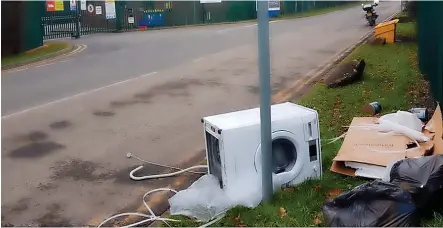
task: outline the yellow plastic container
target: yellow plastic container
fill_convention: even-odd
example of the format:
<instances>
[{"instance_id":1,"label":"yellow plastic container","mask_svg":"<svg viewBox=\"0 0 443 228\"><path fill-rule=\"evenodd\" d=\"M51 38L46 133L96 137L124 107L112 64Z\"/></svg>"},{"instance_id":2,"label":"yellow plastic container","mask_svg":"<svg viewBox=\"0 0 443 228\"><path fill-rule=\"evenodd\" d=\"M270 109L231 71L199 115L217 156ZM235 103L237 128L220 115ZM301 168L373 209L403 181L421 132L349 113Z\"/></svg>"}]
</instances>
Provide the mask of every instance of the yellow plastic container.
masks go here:
<instances>
[{"instance_id":1,"label":"yellow plastic container","mask_svg":"<svg viewBox=\"0 0 443 228\"><path fill-rule=\"evenodd\" d=\"M386 43L394 43L395 41L396 24L397 24L399 20L397 19L386 22L382 23L381 23L376 26L375 27L375 37L378 38L384 38L386 39Z\"/></svg>"}]
</instances>

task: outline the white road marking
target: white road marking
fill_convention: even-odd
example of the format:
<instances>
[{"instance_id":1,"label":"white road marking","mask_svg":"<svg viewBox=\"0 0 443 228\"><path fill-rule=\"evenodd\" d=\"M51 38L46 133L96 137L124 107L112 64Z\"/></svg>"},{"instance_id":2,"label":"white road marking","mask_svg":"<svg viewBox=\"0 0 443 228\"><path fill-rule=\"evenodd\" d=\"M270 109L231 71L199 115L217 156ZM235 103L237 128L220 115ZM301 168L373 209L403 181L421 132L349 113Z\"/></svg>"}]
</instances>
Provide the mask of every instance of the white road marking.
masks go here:
<instances>
[{"instance_id":1,"label":"white road marking","mask_svg":"<svg viewBox=\"0 0 443 228\"><path fill-rule=\"evenodd\" d=\"M238 27L224 29L220 30L218 30L217 33L221 33L234 30L245 28L257 26L257 23L252 24ZM274 21L269 21L269 23L273 23L281 21L284 21L282 20L272 20Z\"/></svg>"},{"instance_id":2,"label":"white road marking","mask_svg":"<svg viewBox=\"0 0 443 228\"><path fill-rule=\"evenodd\" d=\"M10 73L17 72L29 69L30 68L26 67L24 68L20 68L12 70L7 73ZM3 72L1 73L5 73L7 72Z\"/></svg>"},{"instance_id":3,"label":"white road marking","mask_svg":"<svg viewBox=\"0 0 443 228\"><path fill-rule=\"evenodd\" d=\"M64 63L70 61L68 60L62 60L64 61L60 61L60 63Z\"/></svg>"},{"instance_id":4,"label":"white road marking","mask_svg":"<svg viewBox=\"0 0 443 228\"><path fill-rule=\"evenodd\" d=\"M53 63L49 63L35 66L37 68L45 66L47 66L57 63L55 62L51 62Z\"/></svg>"},{"instance_id":5,"label":"white road marking","mask_svg":"<svg viewBox=\"0 0 443 228\"><path fill-rule=\"evenodd\" d=\"M230 28L219 30L218 29L217 33L221 33L234 30L245 28L256 26L258 24L250 24L252 25L247 25L238 27Z\"/></svg>"},{"instance_id":6,"label":"white road marking","mask_svg":"<svg viewBox=\"0 0 443 228\"><path fill-rule=\"evenodd\" d=\"M54 101L41 105L35 106L31 108L23 110L10 114L1 117L2 120L31 111L40 108L52 105L58 103L81 96L89 94L108 88L125 83L134 80L153 75L157 73L158 72L150 72L152 73L145 74L132 78L128 79L118 82L105 86L92 90L76 94L72 96L63 98L58 100Z\"/></svg>"}]
</instances>

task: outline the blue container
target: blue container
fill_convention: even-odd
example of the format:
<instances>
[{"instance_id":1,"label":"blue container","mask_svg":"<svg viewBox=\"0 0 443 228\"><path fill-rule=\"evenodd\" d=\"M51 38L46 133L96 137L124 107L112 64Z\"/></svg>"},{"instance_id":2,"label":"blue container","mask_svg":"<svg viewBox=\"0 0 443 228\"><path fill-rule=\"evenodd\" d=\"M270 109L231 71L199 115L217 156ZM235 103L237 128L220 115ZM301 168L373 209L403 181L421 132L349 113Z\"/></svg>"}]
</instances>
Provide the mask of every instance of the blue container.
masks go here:
<instances>
[{"instance_id":1,"label":"blue container","mask_svg":"<svg viewBox=\"0 0 443 228\"><path fill-rule=\"evenodd\" d=\"M152 13L144 13L142 18L139 22L139 26L144 26L151 27L152 25Z\"/></svg>"},{"instance_id":2,"label":"blue container","mask_svg":"<svg viewBox=\"0 0 443 228\"><path fill-rule=\"evenodd\" d=\"M163 26L165 25L163 12L157 12L159 13L154 13L152 16L152 27L156 27Z\"/></svg>"},{"instance_id":3,"label":"blue container","mask_svg":"<svg viewBox=\"0 0 443 228\"><path fill-rule=\"evenodd\" d=\"M268 14L270 18L276 17L280 14L280 10L270 10L269 9Z\"/></svg>"}]
</instances>

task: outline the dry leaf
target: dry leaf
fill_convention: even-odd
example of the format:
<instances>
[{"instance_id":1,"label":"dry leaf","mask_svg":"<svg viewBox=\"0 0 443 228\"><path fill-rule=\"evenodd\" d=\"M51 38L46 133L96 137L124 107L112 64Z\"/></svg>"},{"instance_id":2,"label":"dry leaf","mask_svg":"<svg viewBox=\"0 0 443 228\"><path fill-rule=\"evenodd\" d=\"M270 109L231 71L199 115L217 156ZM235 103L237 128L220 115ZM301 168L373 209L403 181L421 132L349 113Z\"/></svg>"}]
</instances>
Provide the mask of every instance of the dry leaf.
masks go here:
<instances>
[{"instance_id":1,"label":"dry leaf","mask_svg":"<svg viewBox=\"0 0 443 228\"><path fill-rule=\"evenodd\" d=\"M246 226L241 219L240 214L238 214L238 216L234 218L234 222L233 222L235 227L246 227Z\"/></svg>"},{"instance_id":2,"label":"dry leaf","mask_svg":"<svg viewBox=\"0 0 443 228\"><path fill-rule=\"evenodd\" d=\"M315 225L318 225L322 223L322 221L320 217L318 216L316 216L313 221Z\"/></svg>"},{"instance_id":3,"label":"dry leaf","mask_svg":"<svg viewBox=\"0 0 443 228\"><path fill-rule=\"evenodd\" d=\"M340 189L334 189L330 191L329 190L327 197L327 199L332 199L336 197L342 193L342 190Z\"/></svg>"},{"instance_id":4,"label":"dry leaf","mask_svg":"<svg viewBox=\"0 0 443 228\"><path fill-rule=\"evenodd\" d=\"M279 211L280 212L280 216L282 217L286 216L287 212L285 208L281 207Z\"/></svg>"},{"instance_id":5,"label":"dry leaf","mask_svg":"<svg viewBox=\"0 0 443 228\"><path fill-rule=\"evenodd\" d=\"M288 188L284 188L283 191L286 192L293 193L297 190L296 189L295 187L286 187Z\"/></svg>"},{"instance_id":6,"label":"dry leaf","mask_svg":"<svg viewBox=\"0 0 443 228\"><path fill-rule=\"evenodd\" d=\"M321 188L320 185L316 185L315 187L314 185L314 190L319 191L320 191Z\"/></svg>"}]
</instances>

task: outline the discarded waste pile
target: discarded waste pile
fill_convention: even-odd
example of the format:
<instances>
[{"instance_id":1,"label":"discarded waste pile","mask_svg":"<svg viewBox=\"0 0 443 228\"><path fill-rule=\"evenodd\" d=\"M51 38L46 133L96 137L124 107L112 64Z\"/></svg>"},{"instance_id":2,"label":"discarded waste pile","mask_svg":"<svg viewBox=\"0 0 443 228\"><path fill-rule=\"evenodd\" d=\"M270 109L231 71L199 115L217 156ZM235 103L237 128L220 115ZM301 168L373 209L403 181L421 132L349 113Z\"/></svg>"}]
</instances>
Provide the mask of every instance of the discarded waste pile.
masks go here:
<instances>
[{"instance_id":1,"label":"discarded waste pile","mask_svg":"<svg viewBox=\"0 0 443 228\"><path fill-rule=\"evenodd\" d=\"M202 222L207 222L203 227L211 225L221 219L226 211L235 206L256 207L262 200L261 152L260 147L261 142L260 127L260 108L244 110L206 117L202 119L205 141L208 166L195 166L169 174L163 174L139 177L135 174L144 166L139 166L130 172L130 178L134 180L142 180L168 177L195 169L204 168L209 172L193 183L188 189L180 191L166 188L156 189L146 193L143 197L143 203L149 214L135 213L124 213L113 216L102 222L99 227L117 218L130 215L143 218L142 220L126 226L128 227L135 226L155 221L161 221L170 226L169 222L173 222L178 220L158 217L149 206L145 199L152 193L162 191L169 191L175 193L169 200L170 210L171 215L182 215L194 218ZM320 178L322 173L320 135L318 113L314 110L288 102L271 105L272 141L272 174L272 181L274 190L287 186L294 186L307 180ZM129 153L127 157L132 157L147 163L158 165L141 159Z\"/></svg>"},{"instance_id":2,"label":"discarded waste pile","mask_svg":"<svg viewBox=\"0 0 443 228\"><path fill-rule=\"evenodd\" d=\"M421 218L432 216L434 211L443 210L443 157L442 116L439 104L432 118L424 126L416 113L399 111L379 117L355 117L344 137L344 141L332 164L331 171L345 175L376 179L372 182L363 184L324 203L323 212L327 226L370 226L374 227L383 226L419 226Z\"/></svg>"}]
</instances>

